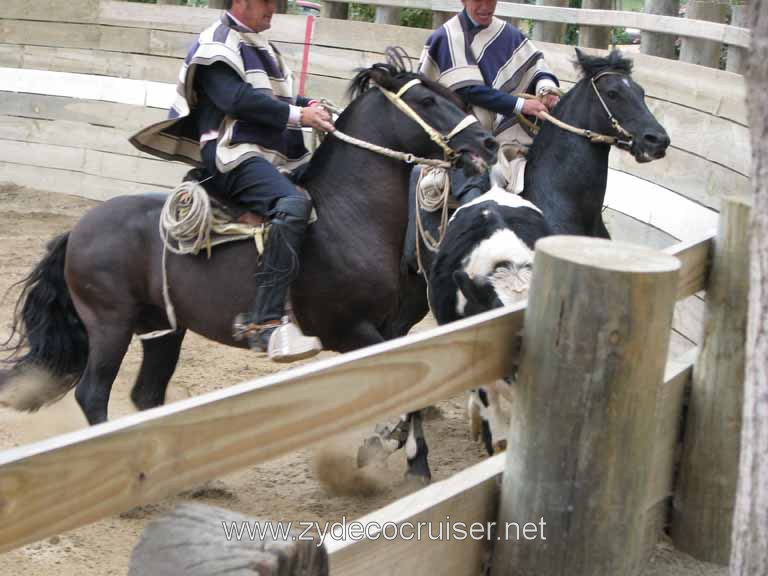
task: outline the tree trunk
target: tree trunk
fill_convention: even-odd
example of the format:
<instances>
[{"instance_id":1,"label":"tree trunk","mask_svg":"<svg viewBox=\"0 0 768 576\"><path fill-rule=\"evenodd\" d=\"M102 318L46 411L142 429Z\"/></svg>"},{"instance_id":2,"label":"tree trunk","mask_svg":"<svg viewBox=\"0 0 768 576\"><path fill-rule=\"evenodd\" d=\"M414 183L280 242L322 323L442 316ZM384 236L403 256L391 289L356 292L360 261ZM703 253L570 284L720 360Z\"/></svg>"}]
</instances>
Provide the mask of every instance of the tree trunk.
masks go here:
<instances>
[{"instance_id":1,"label":"tree trunk","mask_svg":"<svg viewBox=\"0 0 768 576\"><path fill-rule=\"evenodd\" d=\"M565 24L556 22L548 22L536 21L534 24L532 39L539 42L564 43L565 35ZM568 7L568 0L537 0L536 4L547 6L551 6Z\"/></svg>"},{"instance_id":2,"label":"tree trunk","mask_svg":"<svg viewBox=\"0 0 768 576\"><path fill-rule=\"evenodd\" d=\"M609 47L611 40L611 27L581 26L579 33L579 46L605 49ZM613 10L613 0L583 0L582 4L582 8L586 9Z\"/></svg>"},{"instance_id":3,"label":"tree trunk","mask_svg":"<svg viewBox=\"0 0 768 576\"><path fill-rule=\"evenodd\" d=\"M186 0L157 0L157 4L162 5L186 5Z\"/></svg>"},{"instance_id":4,"label":"tree trunk","mask_svg":"<svg viewBox=\"0 0 768 576\"><path fill-rule=\"evenodd\" d=\"M645 54L673 59L675 58L675 43L676 37L672 35L645 31L641 33L641 52ZM651 14L678 16L680 0L645 0L645 12Z\"/></svg>"},{"instance_id":5,"label":"tree trunk","mask_svg":"<svg viewBox=\"0 0 768 576\"><path fill-rule=\"evenodd\" d=\"M714 41L683 37L681 40L680 61L719 69L720 58L722 49L722 43ZM692 0L687 5L686 19L701 20L723 23L724 19L723 7L716 1Z\"/></svg>"},{"instance_id":6,"label":"tree trunk","mask_svg":"<svg viewBox=\"0 0 768 576\"><path fill-rule=\"evenodd\" d=\"M733 525L732 550L730 572L731 576L765 576L768 572L768 340L765 336L768 332L768 3L754 1L750 3L751 52L747 80L748 108L752 150L752 177L754 193L751 233L751 277L744 400L742 447L739 472L739 481Z\"/></svg>"}]
</instances>

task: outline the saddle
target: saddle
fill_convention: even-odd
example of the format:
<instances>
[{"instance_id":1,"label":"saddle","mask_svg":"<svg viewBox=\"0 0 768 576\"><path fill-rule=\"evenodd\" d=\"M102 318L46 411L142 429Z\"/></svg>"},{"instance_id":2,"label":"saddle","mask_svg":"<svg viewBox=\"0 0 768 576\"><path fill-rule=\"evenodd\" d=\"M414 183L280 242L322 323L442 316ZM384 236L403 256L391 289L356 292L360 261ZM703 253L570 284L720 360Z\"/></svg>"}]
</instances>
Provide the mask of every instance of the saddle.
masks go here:
<instances>
[{"instance_id":1,"label":"saddle","mask_svg":"<svg viewBox=\"0 0 768 576\"><path fill-rule=\"evenodd\" d=\"M269 220L261 214L249 211L245 207L225 196L223 192L214 186L206 170L202 168L194 168L186 173L180 186L173 191L167 200L163 210L162 225L165 233L176 241L175 252L196 254L204 247L210 256L211 248L224 243L249 239L254 241L259 254L263 252L270 225ZM210 203L210 214L201 214L200 204L205 204ZM317 218L313 208L309 223L314 222Z\"/></svg>"}]
</instances>

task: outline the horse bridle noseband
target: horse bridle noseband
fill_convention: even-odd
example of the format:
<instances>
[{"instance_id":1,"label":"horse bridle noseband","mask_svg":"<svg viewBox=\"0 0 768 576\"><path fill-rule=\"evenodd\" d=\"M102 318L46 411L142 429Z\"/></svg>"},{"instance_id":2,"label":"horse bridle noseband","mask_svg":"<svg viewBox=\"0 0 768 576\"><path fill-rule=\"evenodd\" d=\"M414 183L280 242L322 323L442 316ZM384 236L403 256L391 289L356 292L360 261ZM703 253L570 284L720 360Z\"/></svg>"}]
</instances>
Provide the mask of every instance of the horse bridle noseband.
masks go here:
<instances>
[{"instance_id":1,"label":"horse bridle noseband","mask_svg":"<svg viewBox=\"0 0 768 576\"><path fill-rule=\"evenodd\" d=\"M613 145L625 150L630 150L634 141L634 136L621 125L609 109L597 87L596 81L607 75L627 76L619 72L605 71L595 76L590 79L592 87L598 99L609 118L612 127L620 135L629 139L597 133L591 130L576 127L556 118L546 111L540 112L539 116L562 129L586 138L592 142ZM535 135L539 128L520 113L516 114L520 122L526 125ZM514 95L525 98L536 98L528 93L522 94L518 93ZM557 90L555 93L562 95L562 91Z\"/></svg>"},{"instance_id":2,"label":"horse bridle noseband","mask_svg":"<svg viewBox=\"0 0 768 576\"><path fill-rule=\"evenodd\" d=\"M605 76L612 75L625 77L627 76L619 72L605 71L591 78L591 84L598 99L608 116L612 126L618 133L628 138L628 140L623 140L619 138L615 138L615 144L620 148L628 150L630 149L634 141L634 137L631 133L621 126L619 122L611 112L599 91L596 84L597 80Z\"/></svg>"},{"instance_id":3,"label":"horse bridle noseband","mask_svg":"<svg viewBox=\"0 0 768 576\"><path fill-rule=\"evenodd\" d=\"M420 125L424 131L429 135L430 139L438 145L443 150L446 161L453 161L457 153L447 144L450 140L466 128L471 125L478 122L477 118L472 115L467 115L446 135L441 134L420 117L401 97L411 88L416 85L422 84L421 79L413 79L403 85L396 94L379 86L379 90L389 99L392 104Z\"/></svg>"}]
</instances>

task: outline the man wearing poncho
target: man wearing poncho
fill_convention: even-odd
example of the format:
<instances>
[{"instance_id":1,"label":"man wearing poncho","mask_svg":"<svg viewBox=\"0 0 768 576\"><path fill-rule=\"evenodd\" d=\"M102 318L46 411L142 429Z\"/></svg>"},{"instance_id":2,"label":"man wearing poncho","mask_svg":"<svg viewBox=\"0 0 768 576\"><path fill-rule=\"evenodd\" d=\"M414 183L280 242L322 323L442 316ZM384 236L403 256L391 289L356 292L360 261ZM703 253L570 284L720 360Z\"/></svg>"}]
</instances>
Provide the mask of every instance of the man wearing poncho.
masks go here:
<instances>
[{"instance_id":1,"label":"man wearing poncho","mask_svg":"<svg viewBox=\"0 0 768 576\"><path fill-rule=\"evenodd\" d=\"M140 150L166 159L182 161L203 169L212 178L206 184L246 208L272 220L262 260L256 297L248 313L242 314L233 322L247 338L252 348L267 352L272 360L287 362L317 353L320 349L317 339L305 337L285 316L284 307L288 286L298 271L300 251L312 208L310 199L295 187L285 174L309 162L310 154L304 145L301 127L306 126L327 131L333 130L329 113L309 98L295 96L292 74L278 51L261 33L270 28L276 0L229 0L226 13L198 36L190 48L180 71L176 97L167 119L135 133L130 141Z\"/></svg>"},{"instance_id":2,"label":"man wearing poncho","mask_svg":"<svg viewBox=\"0 0 768 576\"><path fill-rule=\"evenodd\" d=\"M507 165L507 190L520 192L520 162L508 162L518 157L518 150L525 151L532 141L532 133L518 120L517 113L533 116L556 105L558 97L550 92L560 84L545 62L542 54L521 31L494 16L497 0L461 0L465 8L430 35L420 58L419 72L453 90L469 105L480 122L493 133L501 145L500 164ZM467 179L457 170L452 175L452 193L462 204L480 195L490 187L489 173ZM516 97L513 93L524 93L541 96L541 100Z\"/></svg>"}]
</instances>

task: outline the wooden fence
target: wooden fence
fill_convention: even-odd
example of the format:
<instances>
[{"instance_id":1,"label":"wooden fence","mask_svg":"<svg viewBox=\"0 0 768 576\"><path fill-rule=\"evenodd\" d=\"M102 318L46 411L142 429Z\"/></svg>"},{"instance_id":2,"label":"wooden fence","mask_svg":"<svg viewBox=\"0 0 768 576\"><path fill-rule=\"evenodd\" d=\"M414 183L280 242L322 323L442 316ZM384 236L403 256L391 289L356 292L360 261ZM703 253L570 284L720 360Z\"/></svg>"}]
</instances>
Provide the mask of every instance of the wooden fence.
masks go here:
<instances>
[{"instance_id":1,"label":"wooden fence","mask_svg":"<svg viewBox=\"0 0 768 576\"><path fill-rule=\"evenodd\" d=\"M0 552L170 495L203 481L324 439L345 430L426 405L508 373L513 359L507 345L523 324L523 307L499 310L446 327L301 368L0 454ZM186 168L156 160L131 148L127 134L163 117L187 43L216 16L213 10L93 0L46 1L5 0L0 6L0 116L0 180L97 199L176 186ZM672 332L685 345L670 344L671 355L658 395L652 470L644 503L648 533L657 536L673 491L673 471L684 393L690 381L702 329L713 236L708 230L721 208L723 195L749 191L750 155L742 76L638 54L634 75L646 90L650 107L671 134L673 145L666 160L640 165L623 154L611 153L611 167L669 189L665 202L626 194L607 199L626 227L636 221L659 230L658 246L685 241L665 249L682 260ZM345 103L344 90L356 67L379 61L386 45L401 45L416 59L429 31L330 19L278 15L271 34L295 70L300 70L309 36L307 93ZM375 557L382 574L396 567L413 574L422 566L443 574L465 574L478 567L488 543L469 539L447 543L371 540L328 543L332 574L359 573ZM498 456L446 482L431 487L370 516L366 520L455 517L495 520L496 486L505 464ZM571 47L541 43L547 59L566 87L577 80ZM705 32L685 29L691 34L716 35L740 46L748 38L736 29L704 26ZM536 12L552 18L593 18L588 12ZM526 10L534 7L500 4L500 10Z\"/></svg>"}]
</instances>

